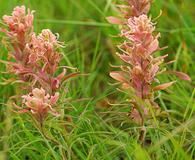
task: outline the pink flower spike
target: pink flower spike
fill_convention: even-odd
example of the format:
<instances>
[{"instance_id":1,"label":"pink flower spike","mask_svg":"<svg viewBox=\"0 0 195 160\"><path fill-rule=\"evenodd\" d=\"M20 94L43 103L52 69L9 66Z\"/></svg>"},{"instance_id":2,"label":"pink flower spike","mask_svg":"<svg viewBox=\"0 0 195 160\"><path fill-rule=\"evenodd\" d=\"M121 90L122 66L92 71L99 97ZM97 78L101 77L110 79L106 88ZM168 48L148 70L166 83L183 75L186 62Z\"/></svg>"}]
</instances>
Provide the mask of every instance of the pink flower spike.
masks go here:
<instances>
[{"instance_id":1,"label":"pink flower spike","mask_svg":"<svg viewBox=\"0 0 195 160\"><path fill-rule=\"evenodd\" d=\"M155 55L155 52L163 50L168 47L160 47L159 44L160 33L155 33L156 25L147 14L149 12L152 0L125 0L127 3L124 5L117 5L122 15L120 15L121 19L112 16L107 18L108 21L113 24L118 24L120 29L120 38L123 38L123 42L118 45L119 50L121 50L117 54L121 60L125 63L119 67L122 70L120 71L109 72L111 77L121 83L120 84L122 89L131 89L135 95L133 96L130 94L131 112L130 116L132 120L138 124L145 123L150 114L150 110L148 110L147 106L140 105L140 101L147 102L151 105L154 110L156 115L159 115L159 108L155 101L155 92L160 90L164 90L171 86L174 82L170 82L166 83L153 87L155 82L160 83L156 76L162 73L169 73L177 76L181 79L190 81L190 77L184 73L176 71L165 71L165 68L161 68L161 64L163 64L164 60L168 55L167 54L162 56ZM137 97L137 99L133 97Z\"/></svg>"},{"instance_id":2,"label":"pink flower spike","mask_svg":"<svg viewBox=\"0 0 195 160\"><path fill-rule=\"evenodd\" d=\"M14 11L13 11L11 16L6 16L8 15L3 16L3 22L8 25L10 30L15 33L20 34L21 34L22 31L23 33L32 29L33 28L32 24L33 26L33 12L30 12L30 10L28 10L28 14L26 16L26 10L25 6L21 6L21 7L18 6L14 8Z\"/></svg>"}]
</instances>

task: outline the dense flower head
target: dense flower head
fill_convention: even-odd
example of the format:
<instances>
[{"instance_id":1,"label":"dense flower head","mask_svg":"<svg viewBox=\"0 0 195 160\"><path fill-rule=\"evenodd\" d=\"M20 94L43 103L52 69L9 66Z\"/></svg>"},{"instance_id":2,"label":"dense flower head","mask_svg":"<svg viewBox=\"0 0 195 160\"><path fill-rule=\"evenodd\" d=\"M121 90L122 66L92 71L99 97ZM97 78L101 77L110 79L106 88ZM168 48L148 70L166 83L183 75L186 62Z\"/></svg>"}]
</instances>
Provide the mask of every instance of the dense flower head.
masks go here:
<instances>
[{"instance_id":1,"label":"dense flower head","mask_svg":"<svg viewBox=\"0 0 195 160\"><path fill-rule=\"evenodd\" d=\"M123 36L132 42L133 42L131 47L133 52L144 53L146 54L144 55L142 54L141 56L148 56L158 49L159 48L158 45L159 45L158 38L160 37L160 33L155 36L153 34L155 27L150 18L149 18L145 15L141 15L138 17L133 17L129 19L128 18L127 28L123 29L122 28L121 35ZM125 46L124 44L123 46Z\"/></svg>"},{"instance_id":2,"label":"dense flower head","mask_svg":"<svg viewBox=\"0 0 195 160\"><path fill-rule=\"evenodd\" d=\"M55 35L48 29L43 29L41 33L37 36L37 40L38 39L44 43L46 48L48 49L46 50L52 50L62 46L61 43L62 45L62 43L58 41L58 39L57 35Z\"/></svg>"},{"instance_id":3,"label":"dense flower head","mask_svg":"<svg viewBox=\"0 0 195 160\"><path fill-rule=\"evenodd\" d=\"M122 30L122 36L127 39L121 46L121 48L125 51L124 53L119 55L122 60L130 64L131 64L129 71L131 79L131 85L136 91L138 96L142 98L146 98L149 93L150 89L149 85L150 86L159 70L159 66L163 60L163 58L159 58L158 60L154 61L154 57L152 56L152 52L153 53L159 49L159 43L158 41L159 35L155 36L153 33L155 28L154 25L149 18L145 15L141 15L138 17L133 17L128 19L127 28Z\"/></svg>"},{"instance_id":4,"label":"dense flower head","mask_svg":"<svg viewBox=\"0 0 195 160\"><path fill-rule=\"evenodd\" d=\"M128 19L128 21L127 25L130 29L132 34L133 33L135 34L138 33L151 33L155 30L155 26L154 25L151 21L150 17L149 19L147 15L141 15L138 17L132 17Z\"/></svg>"},{"instance_id":5,"label":"dense flower head","mask_svg":"<svg viewBox=\"0 0 195 160\"><path fill-rule=\"evenodd\" d=\"M23 51L27 52L25 53L29 55L28 59L28 63L32 63L33 64L39 60L40 60L40 59L44 54L46 51L46 50L43 46L42 48L42 44L37 40L37 37L35 33L33 33L30 38L29 42L25 45L25 50Z\"/></svg>"},{"instance_id":6,"label":"dense flower head","mask_svg":"<svg viewBox=\"0 0 195 160\"><path fill-rule=\"evenodd\" d=\"M152 83L156 80L156 76L160 70L160 64L164 61L164 56L156 58L153 57L153 53L159 50L159 40L160 34L155 35L154 33L155 27L150 18L146 15L140 15L137 17L132 17L127 20L126 26L123 27L121 31L121 35L125 40L119 47L122 53L118 54L121 59L130 66L123 66L121 72L117 72L117 74L110 74L112 78L118 80L123 83L123 88L127 89L132 88L137 96L138 97L143 100L148 99L153 103L152 96L153 98L153 92ZM141 123L143 119L142 119L140 114L137 108L138 107L136 103L133 103L131 113L130 115L131 119L137 123ZM148 109L143 106L140 108L144 111L142 116L146 116L149 114Z\"/></svg>"},{"instance_id":7,"label":"dense flower head","mask_svg":"<svg viewBox=\"0 0 195 160\"><path fill-rule=\"evenodd\" d=\"M40 58L47 54L47 53L51 55L46 55L50 57L53 52L57 53L56 52L56 49L61 46L60 43L62 42L58 42L56 35L55 35L48 29L43 29L41 33L40 33L37 37L35 33L32 34L29 41L26 45L25 49L30 53L34 55L36 55L37 59L38 57Z\"/></svg>"},{"instance_id":8,"label":"dense flower head","mask_svg":"<svg viewBox=\"0 0 195 160\"><path fill-rule=\"evenodd\" d=\"M26 44L33 33L33 18L34 20L33 11L32 10L31 12L29 8L27 12L25 6L18 6L14 8L14 9L11 16L6 16L8 15L3 16L3 22L9 27L1 28L0 27L0 32L1 32L5 33L11 42L12 49L14 50L11 55L15 58L16 61L20 61L20 63L25 64L27 63L28 59L28 55L24 53L24 49Z\"/></svg>"},{"instance_id":9,"label":"dense flower head","mask_svg":"<svg viewBox=\"0 0 195 160\"><path fill-rule=\"evenodd\" d=\"M29 95L24 95L21 97L25 100L24 101L25 108L20 111L23 112L30 112L36 119L38 121L42 123L47 116L49 111L52 115L56 116L60 116L59 115L53 108L53 106L55 106L57 102L59 97L59 93L57 91L53 96L48 94L47 94L45 90L43 88L39 89L40 88L36 88L32 90L32 93L27 94Z\"/></svg>"},{"instance_id":10,"label":"dense flower head","mask_svg":"<svg viewBox=\"0 0 195 160\"><path fill-rule=\"evenodd\" d=\"M29 56L28 63L36 64L34 63L40 64L40 63L44 65L44 70L48 73L53 74L56 70L58 63L59 65L60 58L60 54L58 50L58 48L62 46L62 43L58 41L57 36L52 33L49 29L43 29L41 33L40 33L37 37L35 33L32 34L30 39L28 43L26 44L25 49L26 52Z\"/></svg>"},{"instance_id":11,"label":"dense flower head","mask_svg":"<svg viewBox=\"0 0 195 160\"><path fill-rule=\"evenodd\" d=\"M13 11L11 16L6 16L8 15L3 16L3 20L5 24L6 23L9 26L10 30L17 33L24 32L28 30L32 29L33 22L33 18L34 18L32 13L28 8L28 12L26 15L26 10L25 6L17 7L19 6L15 7Z\"/></svg>"},{"instance_id":12,"label":"dense flower head","mask_svg":"<svg viewBox=\"0 0 195 160\"><path fill-rule=\"evenodd\" d=\"M49 92L52 93L60 86L60 83L64 76L65 71L58 75L56 73L59 67L58 66L61 59L61 54L59 48L63 47L63 43L58 41L58 34L54 34L48 29L43 29L40 34L37 35L33 30L33 13L28 8L28 12L26 14L26 9L24 5L19 7L15 7L13 12L11 16L3 16L3 22L9 26L1 29L0 27L0 31L5 33L9 39L8 43L10 43L9 52L10 56L14 59L15 62L8 62L9 66L9 71L18 75L18 76L22 81L31 83L32 87L42 87Z\"/></svg>"},{"instance_id":13,"label":"dense flower head","mask_svg":"<svg viewBox=\"0 0 195 160\"><path fill-rule=\"evenodd\" d=\"M49 29L43 29L41 33L37 36L37 39L39 43L42 48L43 52L45 49L45 52L42 58L42 61L46 64L45 67L46 72L53 74L55 71L59 63L61 56L60 58L60 54L58 50L59 47L62 47L62 42L60 42L58 41L58 37L52 33Z\"/></svg>"}]
</instances>

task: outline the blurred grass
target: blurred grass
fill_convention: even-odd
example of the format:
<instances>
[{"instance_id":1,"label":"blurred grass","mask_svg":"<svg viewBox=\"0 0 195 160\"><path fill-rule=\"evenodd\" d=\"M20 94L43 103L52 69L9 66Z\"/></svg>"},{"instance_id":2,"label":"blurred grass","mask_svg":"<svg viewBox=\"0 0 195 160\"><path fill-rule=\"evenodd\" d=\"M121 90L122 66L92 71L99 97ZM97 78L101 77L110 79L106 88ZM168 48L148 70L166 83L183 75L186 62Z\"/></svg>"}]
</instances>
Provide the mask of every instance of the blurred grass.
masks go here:
<instances>
[{"instance_id":1,"label":"blurred grass","mask_svg":"<svg viewBox=\"0 0 195 160\"><path fill-rule=\"evenodd\" d=\"M180 81L175 85L167 92L160 92L158 100L161 107L169 113L169 117L157 122L160 127L158 127L154 124L146 127L148 132L146 138L150 146L140 146L137 142L137 137L134 133L140 129L130 124L127 118L119 113L126 111L126 108L119 106L110 107L105 101L117 102L125 99L124 95L117 92L114 87L108 84L111 80L108 75L112 69L108 63L117 64L121 63L115 55L115 50L118 39L111 37L119 32L116 26L112 26L106 22L105 16L116 15L114 11L114 4L117 0L100 0L98 1L88 0L7 0L0 0L0 16L11 13L12 9L17 5L25 5L31 9L36 11L35 16L35 29L38 33L44 28L48 28L60 34L60 40L65 41L66 47L63 51L64 58L60 64L76 67L83 73L91 73L87 76L82 76L65 85L69 90L68 94L63 94L62 103L66 97L71 100L61 104L61 110L64 114L60 120L53 119L51 124L48 122L47 127L61 143L61 148L67 150L66 154L69 159L96 160L120 160L118 159L129 160L161 159L174 160L195 159L195 121L194 117L195 103L194 93L195 79L195 28L194 24L195 20L195 4L194 0L158 0L154 1L151 12L152 17L157 17L162 9L163 14L158 20L157 30L161 32L161 46L169 45L169 48L160 54L169 53L169 60L176 58L174 64L167 67L188 73L192 79L191 83ZM20 116L10 112L7 108L7 104L11 108L9 97L20 91L15 89L16 85L10 85L1 86L0 95L0 151L0 159L5 159L6 151L9 158L14 160L29 159L37 160L44 159L60 159L61 151L41 136L41 135L32 125L28 117L24 115ZM74 128L72 132L68 135L68 139L58 137L63 130L56 124L63 123ZM6 49L0 43L0 59L6 59L7 53ZM159 78L163 83L177 78L164 75ZM10 76L0 73L0 82L3 82L3 78ZM1 71L5 71L5 66L0 64ZM73 122L66 121L71 117Z\"/></svg>"}]
</instances>

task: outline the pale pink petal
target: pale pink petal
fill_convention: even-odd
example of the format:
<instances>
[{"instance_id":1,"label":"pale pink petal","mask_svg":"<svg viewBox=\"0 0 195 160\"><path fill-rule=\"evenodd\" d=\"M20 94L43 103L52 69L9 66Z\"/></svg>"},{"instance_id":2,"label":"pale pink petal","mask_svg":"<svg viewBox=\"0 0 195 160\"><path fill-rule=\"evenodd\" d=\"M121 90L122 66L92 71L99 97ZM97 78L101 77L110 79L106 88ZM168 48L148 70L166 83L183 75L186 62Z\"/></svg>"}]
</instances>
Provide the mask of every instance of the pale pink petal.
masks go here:
<instances>
[{"instance_id":1,"label":"pale pink petal","mask_svg":"<svg viewBox=\"0 0 195 160\"><path fill-rule=\"evenodd\" d=\"M123 54L118 56L125 62L130 64L131 62L131 57L128 55Z\"/></svg>"},{"instance_id":2,"label":"pale pink petal","mask_svg":"<svg viewBox=\"0 0 195 160\"><path fill-rule=\"evenodd\" d=\"M124 73L119 71L112 71L111 73L110 71L110 76L114 79L118 81L123 83L127 83L128 85L128 82L124 76Z\"/></svg>"},{"instance_id":3,"label":"pale pink petal","mask_svg":"<svg viewBox=\"0 0 195 160\"><path fill-rule=\"evenodd\" d=\"M109 23L114 24L123 24L123 21L122 23L121 19L111 16L106 18Z\"/></svg>"},{"instance_id":4,"label":"pale pink petal","mask_svg":"<svg viewBox=\"0 0 195 160\"><path fill-rule=\"evenodd\" d=\"M59 97L59 93L57 91L54 96L51 96L50 101L51 106L52 105L56 105L57 100L58 102Z\"/></svg>"},{"instance_id":5,"label":"pale pink petal","mask_svg":"<svg viewBox=\"0 0 195 160\"><path fill-rule=\"evenodd\" d=\"M151 54L156 51L157 51L157 50L159 47L159 43L158 39L156 39L153 41L152 42L149 46L148 49L148 53Z\"/></svg>"}]
</instances>

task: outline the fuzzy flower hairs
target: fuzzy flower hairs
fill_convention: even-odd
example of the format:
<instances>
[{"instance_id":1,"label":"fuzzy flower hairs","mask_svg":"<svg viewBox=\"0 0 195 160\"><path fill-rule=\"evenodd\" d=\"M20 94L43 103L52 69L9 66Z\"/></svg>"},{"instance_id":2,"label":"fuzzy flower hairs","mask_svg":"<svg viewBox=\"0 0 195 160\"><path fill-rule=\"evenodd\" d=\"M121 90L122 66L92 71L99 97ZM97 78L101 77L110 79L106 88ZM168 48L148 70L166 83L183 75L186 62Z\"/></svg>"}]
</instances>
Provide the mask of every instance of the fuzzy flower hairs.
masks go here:
<instances>
[{"instance_id":1,"label":"fuzzy flower hairs","mask_svg":"<svg viewBox=\"0 0 195 160\"><path fill-rule=\"evenodd\" d=\"M36 88L34 88L31 93L30 93L27 95L23 95L22 97L24 101L23 102L26 107L25 108L21 108L17 106L15 106L19 109L19 113L25 113L30 112L40 124L43 124L45 118L47 117L48 111L54 116L59 116L59 113L54 110L53 107L57 105L56 104L58 100L59 97L59 93L57 92L52 96L51 96L48 94L46 94L45 90L41 88L42 89Z\"/></svg>"},{"instance_id":2,"label":"fuzzy flower hairs","mask_svg":"<svg viewBox=\"0 0 195 160\"><path fill-rule=\"evenodd\" d=\"M37 35L34 31L33 22L34 19L33 12L28 9L27 12L25 6L18 7L18 6L14 8L11 16L3 15L3 21L6 27L4 28L0 28L0 31L6 34L5 41L9 54L13 61L0 61L7 65L8 70L12 73L17 75L18 79L22 82L27 84L27 89L31 92L27 95L22 97L24 100L24 105L26 106L26 110L21 108L21 112L29 111L35 116L37 120L43 121L46 116L48 111L52 111L53 115L57 115L52 108L58 100L59 95L58 91L63 81L64 81L79 74L77 73L73 73L66 76L66 68L59 74L59 63L61 59L61 54L59 49L63 47L63 43L58 41L58 35L54 34L48 29L43 29L40 34Z\"/></svg>"},{"instance_id":3,"label":"fuzzy flower hairs","mask_svg":"<svg viewBox=\"0 0 195 160\"><path fill-rule=\"evenodd\" d=\"M107 19L110 23L115 24L121 25L121 32L120 36L125 39L119 46L121 53L116 53L119 57L125 64L120 67L122 71L113 71L109 74L112 78L118 81L122 84L122 88L126 90L133 90L136 96L131 96L129 101L132 106L130 114L130 118L136 123L142 125L144 124L144 120L150 116L150 109L147 104L152 107L152 110L156 111L160 109L158 105L154 100L154 92L156 91L165 89L173 84L175 82L170 82L154 86L154 82L159 83L159 81L156 76L165 71L160 67L164 60L168 55L161 56L157 57L154 53L163 49L159 47L159 43L160 33L155 33L155 23L152 22L151 18L147 16L150 8L151 2L150 0L126 0L128 5L118 5L122 13L122 17L108 17ZM179 72L175 72L171 72L176 75L185 80L190 80L189 76L183 73ZM140 100L144 103L140 103L139 99Z\"/></svg>"}]
</instances>

